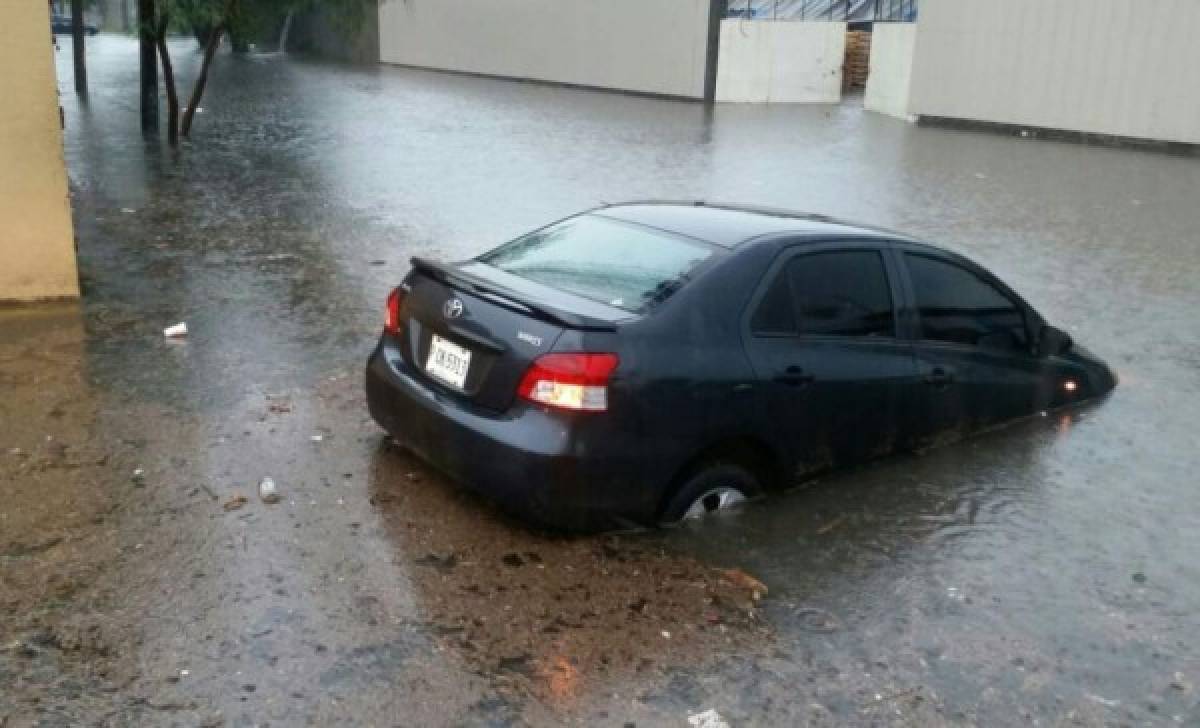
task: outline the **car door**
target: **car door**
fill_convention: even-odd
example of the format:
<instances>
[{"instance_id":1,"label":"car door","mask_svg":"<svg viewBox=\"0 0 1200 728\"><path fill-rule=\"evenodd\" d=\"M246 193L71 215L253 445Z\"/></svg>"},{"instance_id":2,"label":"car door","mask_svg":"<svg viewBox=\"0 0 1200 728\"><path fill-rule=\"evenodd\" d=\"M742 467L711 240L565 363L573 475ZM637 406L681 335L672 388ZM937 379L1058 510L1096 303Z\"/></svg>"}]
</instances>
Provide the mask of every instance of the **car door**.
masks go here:
<instances>
[{"instance_id":1,"label":"car door","mask_svg":"<svg viewBox=\"0 0 1200 728\"><path fill-rule=\"evenodd\" d=\"M770 419L774 433L792 455L797 476L838 464L858 461L891 451L897 444L898 427L910 416L906 412L917 378L910 343L898 337L897 305L902 297L885 255L886 242L801 243L784 251L770 268L748 310L743 336L759 385L763 410Z\"/></svg>"},{"instance_id":2,"label":"car door","mask_svg":"<svg viewBox=\"0 0 1200 728\"><path fill-rule=\"evenodd\" d=\"M912 429L920 446L948 440L1036 412L1045 397L1044 361L1035 356L1032 345L1031 310L991 274L961 258L922 247L898 245L895 251L911 306L904 313L906 328L914 340L913 349L923 388Z\"/></svg>"}]
</instances>

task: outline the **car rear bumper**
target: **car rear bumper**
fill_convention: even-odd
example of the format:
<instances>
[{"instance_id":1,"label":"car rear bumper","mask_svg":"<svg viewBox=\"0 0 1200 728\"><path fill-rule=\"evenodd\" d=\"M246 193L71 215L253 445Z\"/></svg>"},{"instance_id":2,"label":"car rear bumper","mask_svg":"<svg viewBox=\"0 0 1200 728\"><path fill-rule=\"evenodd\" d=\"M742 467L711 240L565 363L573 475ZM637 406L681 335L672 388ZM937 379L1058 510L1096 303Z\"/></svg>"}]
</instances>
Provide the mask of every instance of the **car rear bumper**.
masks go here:
<instances>
[{"instance_id":1,"label":"car rear bumper","mask_svg":"<svg viewBox=\"0 0 1200 728\"><path fill-rule=\"evenodd\" d=\"M596 418L595 414L562 413L520 403L501 415L471 408L453 396L430 386L404 362L399 352L385 337L370 357L366 372L366 391L369 410L374 420L406 448L454 479L489 498L508 511L540 525L573 530L593 530L648 523L654 519L662 490L640 479L638 457L618 454L620 435L607 436L594 420L581 429L577 418Z\"/></svg>"}]
</instances>

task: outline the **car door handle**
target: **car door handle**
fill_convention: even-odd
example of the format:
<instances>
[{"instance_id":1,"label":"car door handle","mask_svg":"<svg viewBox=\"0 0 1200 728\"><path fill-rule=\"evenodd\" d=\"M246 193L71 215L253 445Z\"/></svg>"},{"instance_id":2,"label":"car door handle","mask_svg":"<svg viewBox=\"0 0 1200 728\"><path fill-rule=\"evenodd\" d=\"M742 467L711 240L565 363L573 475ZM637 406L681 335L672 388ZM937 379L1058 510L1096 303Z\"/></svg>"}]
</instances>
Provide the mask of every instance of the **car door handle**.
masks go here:
<instances>
[{"instance_id":1,"label":"car door handle","mask_svg":"<svg viewBox=\"0 0 1200 728\"><path fill-rule=\"evenodd\" d=\"M937 388L943 388L950 385L956 380L953 371L942 367L935 367L926 375L924 379L926 383Z\"/></svg>"},{"instance_id":2,"label":"car door handle","mask_svg":"<svg viewBox=\"0 0 1200 728\"><path fill-rule=\"evenodd\" d=\"M774 378L776 382L791 386L806 386L814 381L814 376L804 371L802 367L793 365L788 367Z\"/></svg>"}]
</instances>

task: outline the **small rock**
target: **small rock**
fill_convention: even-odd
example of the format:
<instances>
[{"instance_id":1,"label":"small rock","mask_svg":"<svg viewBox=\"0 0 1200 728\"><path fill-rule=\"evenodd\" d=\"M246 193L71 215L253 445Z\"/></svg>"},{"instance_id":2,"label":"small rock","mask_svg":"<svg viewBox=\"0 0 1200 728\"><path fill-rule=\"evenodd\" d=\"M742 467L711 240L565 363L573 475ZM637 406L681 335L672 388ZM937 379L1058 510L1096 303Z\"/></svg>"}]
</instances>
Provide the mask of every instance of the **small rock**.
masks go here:
<instances>
[{"instance_id":1,"label":"small rock","mask_svg":"<svg viewBox=\"0 0 1200 728\"><path fill-rule=\"evenodd\" d=\"M524 565L524 561L520 555L514 552L506 553L502 558L502 562L506 565L512 567L519 567Z\"/></svg>"},{"instance_id":2,"label":"small rock","mask_svg":"<svg viewBox=\"0 0 1200 728\"><path fill-rule=\"evenodd\" d=\"M241 508L248 503L248 499L243 495L238 494L233 496L223 504L223 508L226 512L237 510Z\"/></svg>"}]
</instances>

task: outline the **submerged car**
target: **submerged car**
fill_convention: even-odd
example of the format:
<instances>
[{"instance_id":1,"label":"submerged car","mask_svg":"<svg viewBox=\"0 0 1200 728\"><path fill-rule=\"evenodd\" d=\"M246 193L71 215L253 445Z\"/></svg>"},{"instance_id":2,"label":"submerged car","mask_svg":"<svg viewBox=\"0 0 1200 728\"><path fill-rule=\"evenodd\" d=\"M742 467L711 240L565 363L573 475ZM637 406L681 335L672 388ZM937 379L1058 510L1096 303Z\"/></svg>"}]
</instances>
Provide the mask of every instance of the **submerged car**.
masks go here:
<instances>
[{"instance_id":1,"label":"submerged car","mask_svg":"<svg viewBox=\"0 0 1200 728\"><path fill-rule=\"evenodd\" d=\"M446 264L414 257L411 272L387 299L385 329L367 365L366 388L370 414L398 443L461 482L539 524L575 529L670 522L711 513L826 469L928 445L1108 393L1117 382L1108 366L1044 319L1004 283L964 257L895 233L791 212L695 203L644 202L607 206L561 220L465 262Z\"/></svg>"}]
</instances>

